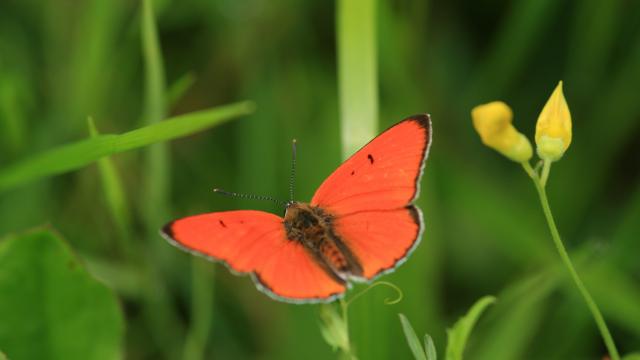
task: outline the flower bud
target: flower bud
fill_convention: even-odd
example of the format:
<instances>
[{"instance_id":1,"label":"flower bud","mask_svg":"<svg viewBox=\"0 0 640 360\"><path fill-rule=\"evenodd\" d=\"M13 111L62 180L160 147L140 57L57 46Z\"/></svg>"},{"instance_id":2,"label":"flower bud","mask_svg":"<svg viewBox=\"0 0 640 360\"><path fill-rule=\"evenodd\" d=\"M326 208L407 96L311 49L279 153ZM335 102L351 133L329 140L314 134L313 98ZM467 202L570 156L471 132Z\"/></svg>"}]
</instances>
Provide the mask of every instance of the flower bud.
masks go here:
<instances>
[{"instance_id":1,"label":"flower bud","mask_svg":"<svg viewBox=\"0 0 640 360\"><path fill-rule=\"evenodd\" d=\"M562 90L562 81L560 81L542 110L537 121L535 138L537 146L537 152L540 157L545 160L555 161L561 158L571 142L572 136L572 131L571 114Z\"/></svg>"},{"instance_id":2,"label":"flower bud","mask_svg":"<svg viewBox=\"0 0 640 360\"><path fill-rule=\"evenodd\" d=\"M518 132L512 124L513 115L511 110L505 103L498 101L480 105L472 109L471 113L474 127L479 134L483 143L501 153L510 159L517 162L524 162L529 160L532 156L532 147L529 141L522 133Z\"/></svg>"}]
</instances>

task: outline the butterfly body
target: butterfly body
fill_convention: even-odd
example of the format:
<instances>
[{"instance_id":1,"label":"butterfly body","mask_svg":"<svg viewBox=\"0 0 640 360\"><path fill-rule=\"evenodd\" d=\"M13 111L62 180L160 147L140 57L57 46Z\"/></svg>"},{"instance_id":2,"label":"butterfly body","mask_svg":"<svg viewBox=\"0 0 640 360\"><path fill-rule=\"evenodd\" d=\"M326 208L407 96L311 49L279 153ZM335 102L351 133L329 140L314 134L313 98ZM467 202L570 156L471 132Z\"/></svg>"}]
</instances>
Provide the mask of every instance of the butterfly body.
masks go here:
<instances>
[{"instance_id":1,"label":"butterfly body","mask_svg":"<svg viewBox=\"0 0 640 360\"><path fill-rule=\"evenodd\" d=\"M299 242L309 253L336 281L343 282L349 277L356 278L362 276L362 268L357 259L351 252L342 239L335 232L333 228L333 216L320 207L298 202L290 202L287 208L284 219L287 240Z\"/></svg>"},{"instance_id":2,"label":"butterfly body","mask_svg":"<svg viewBox=\"0 0 640 360\"><path fill-rule=\"evenodd\" d=\"M431 122L428 115L415 115L401 121L375 138L338 167L319 187L309 203L290 201L287 205L284 217L261 211L243 210L216 212L190 216L173 221L164 226L161 233L169 242L183 249L225 264L236 274L251 274L259 290L278 300L299 303L327 302L343 295L349 287L351 281L370 281L394 269L405 261L421 240L423 228L422 213L413 203L419 193L419 183L431 141Z\"/></svg>"}]
</instances>

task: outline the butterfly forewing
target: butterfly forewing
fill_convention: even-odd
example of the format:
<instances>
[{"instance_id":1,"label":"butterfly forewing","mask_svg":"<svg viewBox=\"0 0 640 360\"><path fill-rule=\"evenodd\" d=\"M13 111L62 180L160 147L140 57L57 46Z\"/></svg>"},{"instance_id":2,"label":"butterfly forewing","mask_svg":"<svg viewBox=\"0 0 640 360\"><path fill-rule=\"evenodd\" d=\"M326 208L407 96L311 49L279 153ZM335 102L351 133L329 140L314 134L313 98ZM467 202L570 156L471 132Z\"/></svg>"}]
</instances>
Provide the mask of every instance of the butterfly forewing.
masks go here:
<instances>
[{"instance_id":1,"label":"butterfly forewing","mask_svg":"<svg viewBox=\"0 0 640 360\"><path fill-rule=\"evenodd\" d=\"M339 215L365 210L397 209L408 205L416 195L418 182L430 140L430 121L428 115L419 115L404 120L385 131L362 148L346 161L323 182L313 197L311 203Z\"/></svg>"},{"instance_id":2,"label":"butterfly forewing","mask_svg":"<svg viewBox=\"0 0 640 360\"><path fill-rule=\"evenodd\" d=\"M212 259L226 263L229 268L239 273L251 273L261 289L269 295L282 300L299 301L310 301L316 299L329 299L346 291L345 285L330 277L310 256L300 243L287 240L282 218L266 212L247 210L202 214L183 218L167 224L163 229L163 235L176 245Z\"/></svg>"}]
</instances>

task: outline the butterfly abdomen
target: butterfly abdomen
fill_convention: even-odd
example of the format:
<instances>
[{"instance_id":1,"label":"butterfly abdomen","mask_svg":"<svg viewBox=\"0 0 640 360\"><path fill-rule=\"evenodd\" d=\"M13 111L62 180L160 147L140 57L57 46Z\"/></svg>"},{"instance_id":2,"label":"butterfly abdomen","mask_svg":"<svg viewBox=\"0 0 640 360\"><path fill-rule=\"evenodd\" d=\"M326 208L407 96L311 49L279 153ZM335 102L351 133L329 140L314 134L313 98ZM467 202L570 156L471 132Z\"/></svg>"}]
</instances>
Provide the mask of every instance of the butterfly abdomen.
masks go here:
<instances>
[{"instance_id":1,"label":"butterfly abdomen","mask_svg":"<svg viewBox=\"0 0 640 360\"><path fill-rule=\"evenodd\" d=\"M299 241L318 263L334 278L345 279L350 276L360 277L362 273L362 268L358 260L342 240L333 230L332 216L319 207L301 203L293 203L287 209L284 224L287 236L290 241Z\"/></svg>"}]
</instances>

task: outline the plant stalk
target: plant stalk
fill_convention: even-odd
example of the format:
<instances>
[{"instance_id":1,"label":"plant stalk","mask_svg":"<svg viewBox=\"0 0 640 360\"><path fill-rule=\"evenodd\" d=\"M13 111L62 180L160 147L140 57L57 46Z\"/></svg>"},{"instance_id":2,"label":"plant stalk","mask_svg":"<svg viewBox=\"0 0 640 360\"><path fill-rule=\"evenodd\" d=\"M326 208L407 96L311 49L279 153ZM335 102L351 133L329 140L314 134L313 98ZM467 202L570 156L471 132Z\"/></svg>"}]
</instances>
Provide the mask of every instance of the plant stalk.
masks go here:
<instances>
[{"instance_id":1,"label":"plant stalk","mask_svg":"<svg viewBox=\"0 0 640 360\"><path fill-rule=\"evenodd\" d=\"M342 349L343 353L343 357L346 359L351 360L357 359L352 351L351 344L351 340L349 335L348 312L348 303L343 297L340 301L340 306L344 323L345 330L347 337L347 349Z\"/></svg>"},{"instance_id":2,"label":"plant stalk","mask_svg":"<svg viewBox=\"0 0 640 360\"><path fill-rule=\"evenodd\" d=\"M545 184L548 177L550 165L546 160L543 169L543 176L542 180L531 167L528 162L522 164L525 170L533 181L539 196L540 202L555 246L564 264L585 301L597 325L612 360L621 360L613 339L604 319L598 307L579 276L564 246L551 211L546 193Z\"/></svg>"}]
</instances>

